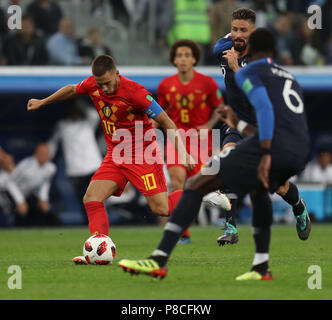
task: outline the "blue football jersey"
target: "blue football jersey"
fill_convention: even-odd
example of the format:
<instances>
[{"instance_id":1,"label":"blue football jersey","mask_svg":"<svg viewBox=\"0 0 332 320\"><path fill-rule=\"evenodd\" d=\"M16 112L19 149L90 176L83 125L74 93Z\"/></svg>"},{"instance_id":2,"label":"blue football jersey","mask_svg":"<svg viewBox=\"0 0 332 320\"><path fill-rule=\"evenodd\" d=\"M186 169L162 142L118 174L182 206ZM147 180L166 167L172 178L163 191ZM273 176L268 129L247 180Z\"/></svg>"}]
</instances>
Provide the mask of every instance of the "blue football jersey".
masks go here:
<instances>
[{"instance_id":1,"label":"blue football jersey","mask_svg":"<svg viewBox=\"0 0 332 320\"><path fill-rule=\"evenodd\" d=\"M236 83L246 96L255 110L258 124L258 134L260 140L273 139L272 147L294 154L307 154L309 151L309 137L302 90L298 83L291 74L274 63L272 59L268 58L264 58L250 63L245 67L238 71L235 76Z\"/></svg>"}]
</instances>

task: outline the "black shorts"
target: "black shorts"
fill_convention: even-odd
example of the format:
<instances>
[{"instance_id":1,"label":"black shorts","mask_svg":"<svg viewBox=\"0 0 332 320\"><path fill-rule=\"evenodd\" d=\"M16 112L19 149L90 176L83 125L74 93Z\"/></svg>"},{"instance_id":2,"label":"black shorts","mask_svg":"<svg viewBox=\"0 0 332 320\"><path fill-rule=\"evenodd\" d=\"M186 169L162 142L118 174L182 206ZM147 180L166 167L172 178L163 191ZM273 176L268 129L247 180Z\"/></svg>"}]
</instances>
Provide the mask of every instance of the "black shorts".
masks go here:
<instances>
[{"instance_id":1,"label":"black shorts","mask_svg":"<svg viewBox=\"0 0 332 320\"><path fill-rule=\"evenodd\" d=\"M231 190L239 196L243 196L254 191L264 191L263 185L257 178L257 170L262 154L259 140L256 135L244 139L240 144L222 151L219 155L212 158L211 162L219 161L219 164L213 164L219 166L219 171L217 174L221 181L224 189ZM269 191L273 193L291 177L302 171L306 162L306 158L301 155L292 155L281 151L276 148L272 148L272 163L270 171L269 181L270 187Z\"/></svg>"}]
</instances>

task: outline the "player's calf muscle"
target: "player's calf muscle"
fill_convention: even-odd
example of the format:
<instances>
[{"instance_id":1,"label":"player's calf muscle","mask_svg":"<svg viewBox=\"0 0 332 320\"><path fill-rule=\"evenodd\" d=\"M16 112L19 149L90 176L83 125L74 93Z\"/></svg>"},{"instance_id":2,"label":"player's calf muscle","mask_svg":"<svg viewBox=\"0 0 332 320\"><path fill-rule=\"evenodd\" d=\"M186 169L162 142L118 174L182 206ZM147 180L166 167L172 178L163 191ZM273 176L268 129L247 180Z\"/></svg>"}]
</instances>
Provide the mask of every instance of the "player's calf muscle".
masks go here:
<instances>
[{"instance_id":1,"label":"player's calf muscle","mask_svg":"<svg viewBox=\"0 0 332 320\"><path fill-rule=\"evenodd\" d=\"M146 198L152 212L157 215L161 216L165 216L165 217L169 216L169 210L167 193L160 193L150 196L146 196Z\"/></svg>"}]
</instances>

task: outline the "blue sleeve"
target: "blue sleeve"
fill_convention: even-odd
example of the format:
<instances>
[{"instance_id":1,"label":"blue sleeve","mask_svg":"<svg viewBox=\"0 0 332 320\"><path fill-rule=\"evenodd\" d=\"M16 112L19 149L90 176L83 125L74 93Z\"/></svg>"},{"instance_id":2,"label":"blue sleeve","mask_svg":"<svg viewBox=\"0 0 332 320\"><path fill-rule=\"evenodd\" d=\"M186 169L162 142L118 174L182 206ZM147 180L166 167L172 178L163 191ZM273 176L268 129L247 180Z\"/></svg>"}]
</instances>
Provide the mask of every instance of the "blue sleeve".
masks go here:
<instances>
[{"instance_id":1,"label":"blue sleeve","mask_svg":"<svg viewBox=\"0 0 332 320\"><path fill-rule=\"evenodd\" d=\"M149 118L151 118L155 119L163 110L161 106L153 99L150 105L144 112L147 114Z\"/></svg>"},{"instance_id":2,"label":"blue sleeve","mask_svg":"<svg viewBox=\"0 0 332 320\"><path fill-rule=\"evenodd\" d=\"M223 51L231 49L232 45L233 45L232 41L232 37L230 36L226 36L224 37L219 39L216 44L214 48L214 54L217 59L221 59L222 58L221 55Z\"/></svg>"},{"instance_id":3,"label":"blue sleeve","mask_svg":"<svg viewBox=\"0 0 332 320\"><path fill-rule=\"evenodd\" d=\"M272 103L268 95L266 88L260 78L258 69L260 64L258 63L252 63L247 66L241 69L236 73L235 78L238 86L245 94L253 107L254 107L258 124L258 129L259 137L260 141L265 140L272 140L274 132L274 111Z\"/></svg>"}]
</instances>

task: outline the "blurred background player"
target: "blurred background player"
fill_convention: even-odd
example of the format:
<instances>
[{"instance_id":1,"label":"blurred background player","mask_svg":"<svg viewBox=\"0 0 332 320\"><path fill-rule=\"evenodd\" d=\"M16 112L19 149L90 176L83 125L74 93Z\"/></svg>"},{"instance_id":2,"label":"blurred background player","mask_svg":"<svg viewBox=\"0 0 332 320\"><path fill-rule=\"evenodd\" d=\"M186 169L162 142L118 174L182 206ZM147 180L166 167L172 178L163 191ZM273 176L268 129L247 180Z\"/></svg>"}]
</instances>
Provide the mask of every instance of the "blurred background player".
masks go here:
<instances>
[{"instance_id":1,"label":"blurred background player","mask_svg":"<svg viewBox=\"0 0 332 320\"><path fill-rule=\"evenodd\" d=\"M240 119L254 126L257 124L254 110L246 97L237 85L235 79L235 73L241 68L247 65L248 61L248 48L247 44L251 33L255 30L256 15L253 10L245 8L238 8L232 14L231 29L231 33L218 40L213 51L219 62L225 80L227 104L231 105L234 110ZM300 225L302 222L301 216L306 209L297 189L296 185L290 182L286 182L284 188L279 188L278 193L286 202L292 206L294 215L296 219L296 223ZM226 222L224 234L217 240L219 244L234 243L238 241L238 232L236 226L236 218L238 211L238 199L232 199L232 210L226 213ZM222 145L223 149L233 146L241 141L242 137L238 130L231 129L225 124L222 128L221 132L222 136ZM260 203L265 203L266 211L272 212L272 203L268 192L257 195L250 195L253 209Z\"/></svg>"},{"instance_id":2,"label":"blurred background player","mask_svg":"<svg viewBox=\"0 0 332 320\"><path fill-rule=\"evenodd\" d=\"M314 159L308 164L303 172L299 178L299 181L303 183L319 183L332 184L332 166L331 162L332 158L331 148L323 145L318 148L318 153L315 159Z\"/></svg>"},{"instance_id":3,"label":"blurred background player","mask_svg":"<svg viewBox=\"0 0 332 320\"><path fill-rule=\"evenodd\" d=\"M238 194L274 192L292 176L301 172L306 164L310 148L308 131L301 88L292 75L275 64L272 59L276 53L276 45L273 35L266 29L258 29L249 37L249 48L252 61L249 65L238 71L235 77L235 81L250 101L256 112L258 128L240 121L230 106L224 106L220 108L221 117L232 129L243 125L241 132L246 136L250 136L241 143L229 148L229 152L213 157L211 161L204 169L207 174L214 162L219 163L221 168L217 174L204 175L200 172L188 181L180 201L165 226L163 238L157 248L147 260L121 260L119 264L124 270L147 274L151 276L163 278L167 275L167 261L176 244L181 232L191 224L198 212L204 195L216 188L229 188ZM271 234L272 214L265 210L264 203L259 202L253 211L253 235L256 248L251 271L239 276L235 280L273 280L272 274L269 270L269 247ZM304 212L305 228L302 233L308 234L311 226L308 213ZM287 94L282 94L287 88ZM291 94L295 100L290 100Z\"/></svg>"},{"instance_id":4,"label":"blurred background player","mask_svg":"<svg viewBox=\"0 0 332 320\"><path fill-rule=\"evenodd\" d=\"M36 110L43 106L59 101L73 98L79 94L89 94L100 117L106 142L108 147L108 151L101 165L92 178L84 196L83 201L89 222L89 229L91 234L109 234L109 222L104 203L111 195L120 196L126 186L128 181L144 195L153 213L163 216L168 216L178 201L178 196L174 199L171 193L168 197L166 181L163 170L163 160L161 156L161 152L155 139L155 133L148 116L154 119L167 133L171 135L177 149L181 155L183 163L191 169L195 166L192 157L187 153L181 140L178 136L177 128L174 123L151 96L149 92L142 86L120 75L112 56L102 55L95 58L92 64L92 75L76 85L67 85L44 99L29 99L27 107L28 111ZM74 263L81 264L88 263L83 256L73 258ZM124 136L125 142L124 147L120 144L119 136ZM154 150L151 154L146 152L147 148L150 152ZM141 135L137 127L142 129Z\"/></svg>"},{"instance_id":5,"label":"blurred background player","mask_svg":"<svg viewBox=\"0 0 332 320\"><path fill-rule=\"evenodd\" d=\"M11 214L16 211L19 214L25 215L27 211L27 205L25 201L19 202L13 206L13 198L10 194L10 189L14 193L21 194L16 184L11 181L10 176L11 172L13 172L15 168L15 162L13 156L5 151L1 146L0 148L0 212L1 212L7 215Z\"/></svg>"},{"instance_id":6,"label":"blurred background player","mask_svg":"<svg viewBox=\"0 0 332 320\"><path fill-rule=\"evenodd\" d=\"M95 56L106 54L104 55L112 55L111 49L104 43L102 29L98 26L93 26L89 28L84 38L78 40L79 54L87 64L91 64Z\"/></svg>"},{"instance_id":7,"label":"blurred background player","mask_svg":"<svg viewBox=\"0 0 332 320\"><path fill-rule=\"evenodd\" d=\"M13 161L7 161L6 171L8 172L6 183L6 190L9 195L11 200L15 203L15 226L48 226L60 225L61 222L55 213L51 209L49 201L49 193L52 180L56 172L56 165L50 161L50 155L48 147L46 143L40 143L36 147L33 155L25 158L15 165Z\"/></svg>"},{"instance_id":8,"label":"blurred background player","mask_svg":"<svg viewBox=\"0 0 332 320\"><path fill-rule=\"evenodd\" d=\"M57 65L80 65L91 62L89 57L81 57L79 54L79 49L78 44L75 37L74 30L74 26L71 18L67 17L63 17L59 23L59 27L58 31L48 38L46 45L48 53L50 60L50 64Z\"/></svg>"},{"instance_id":9,"label":"blurred background player","mask_svg":"<svg viewBox=\"0 0 332 320\"><path fill-rule=\"evenodd\" d=\"M186 179L191 177L198 173L203 165L208 162L210 156L212 151L212 139L211 130L219 120L213 109L224 101L217 84L213 78L197 72L194 68L198 63L200 59L200 50L198 46L194 41L187 39L180 39L175 42L170 49L169 57L170 63L177 68L177 73L166 78L161 81L158 88L158 102L164 109L179 129L184 129L180 132L184 134L183 141L186 145L187 152L192 155L196 162L196 167L188 172L184 166L180 164L177 153L172 143L168 140L166 147L166 162L170 178L172 191L183 190ZM188 229L183 234L179 244L190 243L190 234ZM191 145L192 141L197 141L196 146Z\"/></svg>"},{"instance_id":10,"label":"blurred background player","mask_svg":"<svg viewBox=\"0 0 332 320\"><path fill-rule=\"evenodd\" d=\"M73 186L76 197L79 202L83 218L83 224L87 224L88 221L82 201L85 192L93 175L100 165L103 159L96 137L96 132L99 122L99 116L95 109L82 105L78 99L71 99L67 108L67 117L57 123L53 134L47 143L50 149L52 159L55 155L59 144L61 144L64 157L66 174Z\"/></svg>"}]
</instances>

